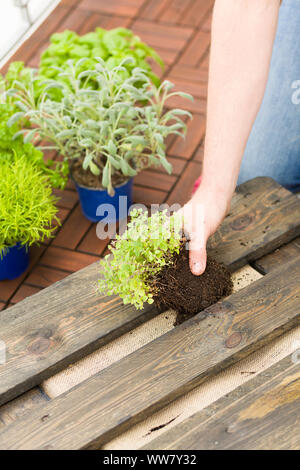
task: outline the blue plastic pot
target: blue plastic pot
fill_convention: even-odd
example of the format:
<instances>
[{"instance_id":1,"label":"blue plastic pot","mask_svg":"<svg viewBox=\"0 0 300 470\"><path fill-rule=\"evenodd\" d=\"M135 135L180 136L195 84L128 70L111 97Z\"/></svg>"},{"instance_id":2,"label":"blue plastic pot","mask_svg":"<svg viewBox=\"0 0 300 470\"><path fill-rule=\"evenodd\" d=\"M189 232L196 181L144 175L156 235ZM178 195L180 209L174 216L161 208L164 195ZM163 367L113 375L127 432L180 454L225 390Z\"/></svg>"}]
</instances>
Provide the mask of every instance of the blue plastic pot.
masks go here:
<instances>
[{"instance_id":1,"label":"blue plastic pot","mask_svg":"<svg viewBox=\"0 0 300 470\"><path fill-rule=\"evenodd\" d=\"M18 243L12 247L9 248L7 252L0 260L0 280L10 280L14 279L18 277L25 272L28 267L29 263L29 251L27 247Z\"/></svg>"},{"instance_id":2,"label":"blue plastic pot","mask_svg":"<svg viewBox=\"0 0 300 470\"><path fill-rule=\"evenodd\" d=\"M106 190L95 189L86 187L78 184L75 182L76 188L78 192L83 214L89 220L93 222L97 222L102 220L106 223L110 223L127 217L129 208L132 204L132 195L133 179L129 179L126 183L115 188L115 192L114 196L110 196Z\"/></svg>"}]
</instances>

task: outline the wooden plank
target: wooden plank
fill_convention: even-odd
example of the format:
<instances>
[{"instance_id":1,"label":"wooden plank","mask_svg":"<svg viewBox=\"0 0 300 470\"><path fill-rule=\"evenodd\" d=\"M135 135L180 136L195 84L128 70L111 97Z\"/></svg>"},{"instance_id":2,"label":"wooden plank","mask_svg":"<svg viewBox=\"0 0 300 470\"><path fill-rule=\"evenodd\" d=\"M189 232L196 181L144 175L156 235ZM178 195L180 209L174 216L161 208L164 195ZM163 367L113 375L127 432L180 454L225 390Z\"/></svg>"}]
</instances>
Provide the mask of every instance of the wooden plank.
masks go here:
<instances>
[{"instance_id":1,"label":"wooden plank","mask_svg":"<svg viewBox=\"0 0 300 470\"><path fill-rule=\"evenodd\" d=\"M92 377L73 389L32 412L30 417L25 417L3 431L0 437L0 449L95 449L188 391L226 367L240 360L273 339L299 324L300 264L298 258L278 270L275 270L242 290L198 314L193 318L141 348ZM41 416L48 416L41 427Z\"/></svg>"},{"instance_id":2,"label":"wooden plank","mask_svg":"<svg viewBox=\"0 0 300 470\"><path fill-rule=\"evenodd\" d=\"M188 8L180 23L184 25L194 26L198 26L202 24L203 21L209 13L212 8L213 8L214 0L194 0L194 2L191 8Z\"/></svg>"},{"instance_id":3,"label":"wooden plank","mask_svg":"<svg viewBox=\"0 0 300 470\"><path fill-rule=\"evenodd\" d=\"M12 423L36 407L41 404L47 403L49 400L47 396L38 388L34 388L17 398L5 404L0 407L0 431L3 427Z\"/></svg>"},{"instance_id":4,"label":"wooden plank","mask_svg":"<svg viewBox=\"0 0 300 470\"><path fill-rule=\"evenodd\" d=\"M297 237L300 233L300 200L293 194L282 187L270 178L257 177L239 186L232 201L231 209L228 217L226 217L220 229L209 240L208 247L210 254L218 260L223 262L234 271L245 264L245 258L248 262L255 260Z\"/></svg>"},{"instance_id":5,"label":"wooden plank","mask_svg":"<svg viewBox=\"0 0 300 470\"><path fill-rule=\"evenodd\" d=\"M13 398L40 383L47 378L77 360L157 314L155 307L147 306L144 311L136 311L132 306L123 306L120 300L114 297L107 298L96 295L96 283L99 276L99 267L96 263L62 280L7 310L1 311L0 322L1 339L6 342L9 353L9 360L0 370L0 404ZM232 212L214 237L213 244L213 252L231 268L243 266L249 258L253 259L256 253L260 256L274 249L281 243L299 234L300 228L296 221L300 219L300 200L269 179L264 178L242 185L234 198ZM271 227L266 234L260 233L267 222ZM60 249L51 247L52 253ZM59 268L56 261L52 267ZM271 205L275 199L280 202ZM46 260L50 267L50 258ZM243 245L239 240L246 240Z\"/></svg>"},{"instance_id":6,"label":"wooden plank","mask_svg":"<svg viewBox=\"0 0 300 470\"><path fill-rule=\"evenodd\" d=\"M96 2L93 0L82 0L80 4L79 3L79 8L103 13L108 14L124 15L125 16L133 17L137 15L140 7L143 5L144 0L110 0L108 3L107 0L99 0Z\"/></svg>"},{"instance_id":7,"label":"wooden plank","mask_svg":"<svg viewBox=\"0 0 300 470\"><path fill-rule=\"evenodd\" d=\"M290 261L300 254L300 238L297 239L279 248L273 252L259 259L253 263L255 268L261 273L265 274L278 267L280 264L285 263Z\"/></svg>"},{"instance_id":8,"label":"wooden plank","mask_svg":"<svg viewBox=\"0 0 300 470\"><path fill-rule=\"evenodd\" d=\"M116 297L107 298L96 295L96 284L99 277L99 266L98 262L58 282L25 300L10 309L1 312L0 324L1 338L6 344L9 353L7 363L0 368L0 404L4 403L31 388L61 369L136 326L141 322L149 319L157 313L156 308L149 308L145 311L137 311L131 306L123 306L122 302Z\"/></svg>"},{"instance_id":9,"label":"wooden plank","mask_svg":"<svg viewBox=\"0 0 300 470\"><path fill-rule=\"evenodd\" d=\"M142 449L185 450L293 450L300 449L300 363L294 365L291 355L258 376L206 408L187 419L148 444Z\"/></svg>"}]
</instances>

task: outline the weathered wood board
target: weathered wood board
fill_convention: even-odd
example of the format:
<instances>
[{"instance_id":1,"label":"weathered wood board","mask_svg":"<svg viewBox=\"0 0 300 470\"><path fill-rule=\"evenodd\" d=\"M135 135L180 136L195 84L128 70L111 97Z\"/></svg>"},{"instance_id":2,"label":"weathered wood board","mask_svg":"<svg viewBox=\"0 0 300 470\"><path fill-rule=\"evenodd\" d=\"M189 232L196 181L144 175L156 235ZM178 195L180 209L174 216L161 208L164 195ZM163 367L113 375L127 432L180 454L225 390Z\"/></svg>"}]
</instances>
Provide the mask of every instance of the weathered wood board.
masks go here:
<instances>
[{"instance_id":1,"label":"weathered wood board","mask_svg":"<svg viewBox=\"0 0 300 470\"><path fill-rule=\"evenodd\" d=\"M246 356L272 339L299 324L300 268L299 257L295 260L274 271L220 302L198 314L193 318L97 374L73 389L32 412L30 416L26 416L4 429L0 436L0 449L71 449L98 448L104 443L196 386L204 380Z\"/></svg>"},{"instance_id":2,"label":"weathered wood board","mask_svg":"<svg viewBox=\"0 0 300 470\"><path fill-rule=\"evenodd\" d=\"M157 314L156 308L147 306L144 311L136 311L132 306L126 306L116 297L101 297L96 294L96 282L99 275L98 262L80 271L49 287L1 313L0 320L1 339L7 344L8 358L7 363L0 367L0 405L23 393L80 358ZM300 200L269 178L257 178L240 186L233 199L231 212L210 242L210 252L223 262L232 270L246 263L248 259L252 260L269 252L281 244L300 234Z\"/></svg>"},{"instance_id":3,"label":"weathered wood board","mask_svg":"<svg viewBox=\"0 0 300 470\"><path fill-rule=\"evenodd\" d=\"M281 265L290 261L300 254L300 238L298 238L287 244L282 246L273 252L255 261L253 265L258 271L264 274L268 273L273 269L275 269Z\"/></svg>"},{"instance_id":4,"label":"weathered wood board","mask_svg":"<svg viewBox=\"0 0 300 470\"><path fill-rule=\"evenodd\" d=\"M257 259L266 254L271 252L283 244L298 236L300 220L300 207L298 198L269 178L260 177L251 180L239 186L233 199L229 216L225 218L220 230L211 237L208 244L211 255L229 266L232 271L245 264L245 259L249 262Z\"/></svg>"},{"instance_id":5,"label":"weathered wood board","mask_svg":"<svg viewBox=\"0 0 300 470\"><path fill-rule=\"evenodd\" d=\"M156 315L158 310L150 306L144 311L138 311L131 306L124 306L118 297L102 297L96 293L97 281L100 271L99 263L94 263L88 267L43 290L1 313L0 322L1 339L5 342L7 349L7 362L0 366L0 405L38 384L58 370L62 369L78 359Z\"/></svg>"},{"instance_id":6,"label":"weathered wood board","mask_svg":"<svg viewBox=\"0 0 300 470\"><path fill-rule=\"evenodd\" d=\"M12 423L16 420L28 413L34 408L41 404L48 403L49 399L42 390L37 387L22 395L0 407L0 433L2 427L8 425Z\"/></svg>"},{"instance_id":7,"label":"weathered wood board","mask_svg":"<svg viewBox=\"0 0 300 470\"><path fill-rule=\"evenodd\" d=\"M145 446L143 449L184 450L300 450L300 363L292 363L293 358L289 356L244 385L211 405L182 422Z\"/></svg>"}]
</instances>

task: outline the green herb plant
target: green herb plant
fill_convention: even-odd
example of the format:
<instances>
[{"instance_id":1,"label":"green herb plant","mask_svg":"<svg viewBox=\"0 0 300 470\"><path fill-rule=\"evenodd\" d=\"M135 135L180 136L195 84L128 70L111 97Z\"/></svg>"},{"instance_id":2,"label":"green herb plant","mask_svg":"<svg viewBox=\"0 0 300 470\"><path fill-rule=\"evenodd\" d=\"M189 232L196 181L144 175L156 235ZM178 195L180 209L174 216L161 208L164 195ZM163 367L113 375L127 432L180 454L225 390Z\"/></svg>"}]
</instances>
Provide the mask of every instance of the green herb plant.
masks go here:
<instances>
[{"instance_id":1,"label":"green herb plant","mask_svg":"<svg viewBox=\"0 0 300 470\"><path fill-rule=\"evenodd\" d=\"M53 34L50 39L50 45L43 53L40 60L39 73L41 79L58 79L59 71L54 67L64 68L69 59L76 61L82 58L87 58L88 60L79 71L79 73L87 69L92 70L98 64L94 57L100 57L105 61L106 67L111 70L122 63L129 57L133 60L127 63L123 72L124 78L128 78L131 74L132 70L137 67L141 68L157 87L160 83L159 78L154 74L151 67L147 61L148 58L153 58L163 69L164 65L163 62L157 53L150 47L144 43L131 31L125 28L116 28L111 30L107 30L100 28L96 28L96 30L81 36L72 31L67 30L61 33ZM95 80L94 82L95 88L99 85Z\"/></svg>"},{"instance_id":2,"label":"green herb plant","mask_svg":"<svg viewBox=\"0 0 300 470\"><path fill-rule=\"evenodd\" d=\"M52 189L48 177L43 174L41 170L24 155L1 160L0 161L0 258L4 255L9 247L13 246L17 243L29 246L35 243L43 242L47 238L51 237L55 228L52 224L59 221L56 215L57 209L55 205L56 199L52 194Z\"/></svg>"},{"instance_id":3,"label":"green herb plant","mask_svg":"<svg viewBox=\"0 0 300 470\"><path fill-rule=\"evenodd\" d=\"M49 179L53 187L59 188L63 188L66 182L66 178L68 173L68 168L64 162L53 162L51 159L49 162L45 162L43 158L43 153L33 146L32 143L24 142L23 135L20 135L20 126L16 123L11 123L8 127L8 122L17 111L17 107L7 95L4 81L0 82L0 162L7 160L15 160L19 155L22 159L24 157L34 165L38 166L42 173L49 177Z\"/></svg>"},{"instance_id":4,"label":"green herb plant","mask_svg":"<svg viewBox=\"0 0 300 470\"><path fill-rule=\"evenodd\" d=\"M67 160L82 159L82 168L100 177L103 188L107 188L110 195L114 194L113 175L122 175L124 180L134 176L144 168L162 165L170 174L172 167L166 157L165 138L171 134L183 135L187 127L181 117L185 115L191 117L189 112L179 109L164 110L167 100L177 95L193 99L189 94L171 91L173 84L165 80L157 89L141 68L134 68L129 78L120 77L120 72L126 71L125 66L130 59L110 70L102 59L98 58L94 69L78 73L88 63L86 59L81 59L76 63L69 61L63 68L59 68L59 80L50 80L37 102L34 97L34 82L38 79L33 72L29 84L16 80L10 94L14 96L20 109L10 120L11 125L20 119L24 121L29 120L33 128L29 132L24 129L25 141L37 142L37 140L48 142L43 148L55 149ZM54 89L61 89L63 98L59 101L53 100L47 93ZM89 82L94 79L99 85L97 90L85 87L84 81ZM68 86L60 80L66 79Z\"/></svg>"},{"instance_id":5,"label":"green herb plant","mask_svg":"<svg viewBox=\"0 0 300 470\"><path fill-rule=\"evenodd\" d=\"M36 79L34 83L34 95L36 100L45 89L47 80L52 79L63 82L66 86L71 85L68 81L68 77L60 75L60 70L68 69L68 59L76 62L82 58L86 59L77 70L78 75L87 69L94 70L98 62L96 57L101 57L109 71L122 63L130 56L131 60L126 62L124 70L120 71L121 77L127 78L131 75L133 68L140 67L157 88L160 84L160 80L153 70L147 59L153 59L163 69L164 63L155 50L144 43L131 31L125 28L117 28L110 30L106 30L96 27L96 31L80 36L71 30L53 34L50 39L50 46L42 53ZM30 84L32 71L31 67L26 67L22 61L16 61L11 63L4 79L0 74L0 87L12 88L16 80L28 87ZM81 87L85 86L95 89L99 88L99 83L91 77L91 80L82 79ZM60 100L62 96L61 90L57 87L47 91L53 100Z\"/></svg>"},{"instance_id":6,"label":"green herb plant","mask_svg":"<svg viewBox=\"0 0 300 470\"><path fill-rule=\"evenodd\" d=\"M102 268L101 277L99 281L99 292L108 295L118 294L123 300L124 304L132 304L138 309L142 309L145 302L152 304L157 291L155 279L164 267L171 264L176 253L178 254L182 243L181 238L182 216L176 212L168 218L165 211L157 212L150 217L140 209L136 209L131 212L131 220L126 231L121 236L117 236L110 246L111 254L106 256L100 263Z\"/></svg>"}]
</instances>

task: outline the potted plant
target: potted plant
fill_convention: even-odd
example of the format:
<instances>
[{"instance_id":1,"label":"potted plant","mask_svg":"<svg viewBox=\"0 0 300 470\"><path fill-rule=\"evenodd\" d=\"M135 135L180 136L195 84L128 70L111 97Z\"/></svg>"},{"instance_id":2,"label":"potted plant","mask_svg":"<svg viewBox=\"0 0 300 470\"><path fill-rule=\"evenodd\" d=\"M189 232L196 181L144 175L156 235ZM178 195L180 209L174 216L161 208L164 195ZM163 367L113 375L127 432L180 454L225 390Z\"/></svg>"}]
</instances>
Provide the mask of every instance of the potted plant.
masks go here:
<instances>
[{"instance_id":1,"label":"potted plant","mask_svg":"<svg viewBox=\"0 0 300 470\"><path fill-rule=\"evenodd\" d=\"M42 53L39 66L39 74L41 81L48 79L57 79L59 75L59 71L56 67L65 67L70 59L77 61L82 58L88 59L83 65L82 72L86 69L93 69L97 63L96 57L102 58L108 68L111 69L117 66L130 56L132 60L125 64L127 78L135 67L140 67L156 86L159 86L160 82L159 78L154 74L150 65L147 61L150 57L164 69L164 63L155 50L144 43L131 30L124 28L118 28L107 30L98 27L93 31L81 36L75 32L67 30L61 33L56 33L51 36L49 47ZM94 87L98 86L98 82L93 82Z\"/></svg>"},{"instance_id":2,"label":"potted plant","mask_svg":"<svg viewBox=\"0 0 300 470\"><path fill-rule=\"evenodd\" d=\"M17 119L11 117L14 116L18 109L13 99L10 98L6 92L10 83L3 79L0 74L0 161L12 159L15 155L20 156L25 156L28 162L38 167L42 173L48 177L51 184L54 188L64 188L67 180L68 168L65 162L54 161L50 160L46 162L43 157L43 153L29 142L24 142L23 136L23 132L20 132L20 126L15 122Z\"/></svg>"},{"instance_id":3,"label":"potted plant","mask_svg":"<svg viewBox=\"0 0 300 470\"><path fill-rule=\"evenodd\" d=\"M68 84L66 77L62 76L60 71L68 67L68 60L77 61L82 58L86 59L81 64L81 69L78 68L78 73L83 72L87 69L94 70L98 62L95 57L101 57L107 68L111 69L123 63L125 70L122 75L127 78L131 75L133 68L140 67L157 88L160 84L160 80L153 70L147 59L153 59L163 69L165 64L155 50L144 43L131 31L125 28L117 28L110 30L99 28L95 30L80 37L76 32L67 30L61 33L56 33L51 36L49 47L42 53L39 66L36 72L36 78L34 82L34 95L37 100L47 85L47 80L52 79ZM31 74L32 68L26 67L22 61L16 61L11 63L5 76L6 86L11 87L16 80L23 82L26 86L31 86ZM99 88L100 83L92 78L88 82L84 76L80 85L95 89ZM60 101L62 95L60 89L54 88L47 92L52 99ZM131 61L123 61L129 57Z\"/></svg>"},{"instance_id":4,"label":"potted plant","mask_svg":"<svg viewBox=\"0 0 300 470\"><path fill-rule=\"evenodd\" d=\"M165 80L157 89L142 69L135 67L128 78L125 66L132 58L127 59L110 70L102 59L98 58L94 69L81 71L87 59L81 59L75 64L71 61L63 68L59 68L59 80L50 80L38 99L34 98L34 83L37 78L33 73L29 84L16 80L10 94L14 95L21 110L13 116L11 122L21 119L30 121L32 130L23 129L27 139L35 143L38 139L51 143L43 147L57 150L70 164L71 174L76 184L84 215L90 220L95 222L102 219L104 214L97 215L97 208L103 204L110 204L116 212L116 218L122 216L119 210L119 197L124 196L128 199L123 216L127 216L127 209L132 205L132 178L139 172L148 167L161 165L170 173L172 168L166 157L165 148L165 138L172 133L182 135L187 127L180 116L191 114L181 109L165 110L166 100L175 95L192 98L184 93L170 91L174 85ZM54 100L47 93L55 88L61 91L62 96L60 101ZM93 81L98 83L97 90L85 84Z\"/></svg>"},{"instance_id":5,"label":"potted plant","mask_svg":"<svg viewBox=\"0 0 300 470\"><path fill-rule=\"evenodd\" d=\"M16 278L27 269L29 260L28 248L31 244L42 242L51 235L54 229L52 225L54 221L59 222L56 216L57 210L55 205L56 199L52 194L52 188L49 179L38 166L28 159L26 155L15 155L4 158L0 157L0 280Z\"/></svg>"},{"instance_id":6,"label":"potted plant","mask_svg":"<svg viewBox=\"0 0 300 470\"><path fill-rule=\"evenodd\" d=\"M181 215L177 212L167 218L167 211L157 212L150 217L141 210L133 210L127 230L121 235L116 236L116 240L110 245L111 254L106 256L100 263L102 268L101 277L99 281L99 291L107 295L119 295L123 300L124 304L132 304L138 309L142 309L145 303L161 305L167 308L171 308L177 311L177 324L181 322L216 302L222 297L230 294L232 289L231 275L225 266L208 257L207 268L203 275L197 277L191 273L188 260L187 241L181 230L183 220Z\"/></svg>"}]
</instances>

